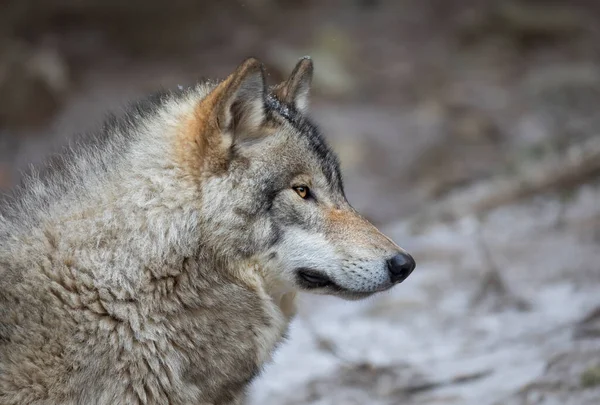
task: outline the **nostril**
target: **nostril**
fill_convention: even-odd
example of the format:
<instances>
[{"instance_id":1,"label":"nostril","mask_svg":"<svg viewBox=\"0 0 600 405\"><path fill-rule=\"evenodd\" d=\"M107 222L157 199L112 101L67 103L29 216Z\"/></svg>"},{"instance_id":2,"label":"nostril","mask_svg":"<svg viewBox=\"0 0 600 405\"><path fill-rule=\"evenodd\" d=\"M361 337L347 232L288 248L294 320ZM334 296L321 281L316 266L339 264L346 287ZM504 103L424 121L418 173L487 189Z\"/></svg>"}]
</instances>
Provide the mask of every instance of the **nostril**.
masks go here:
<instances>
[{"instance_id":1,"label":"nostril","mask_svg":"<svg viewBox=\"0 0 600 405\"><path fill-rule=\"evenodd\" d=\"M415 261L412 256L406 253L401 253L403 254L398 254L388 260L387 264L391 279L393 283L403 282L412 272L415 269L416 265Z\"/></svg>"}]
</instances>

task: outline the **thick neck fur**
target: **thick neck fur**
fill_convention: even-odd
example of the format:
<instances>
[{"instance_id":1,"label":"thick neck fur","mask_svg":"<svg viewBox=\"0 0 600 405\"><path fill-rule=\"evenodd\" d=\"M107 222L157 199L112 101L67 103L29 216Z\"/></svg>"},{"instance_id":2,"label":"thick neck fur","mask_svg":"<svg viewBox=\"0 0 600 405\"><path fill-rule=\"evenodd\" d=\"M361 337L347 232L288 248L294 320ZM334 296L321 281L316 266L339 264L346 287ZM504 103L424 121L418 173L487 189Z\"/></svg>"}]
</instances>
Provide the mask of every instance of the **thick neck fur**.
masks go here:
<instances>
[{"instance_id":1,"label":"thick neck fur","mask_svg":"<svg viewBox=\"0 0 600 405\"><path fill-rule=\"evenodd\" d=\"M32 177L17 200L0 209L0 305L6 309L0 312L0 341L11 341L11 346L0 345L0 392L6 391L0 402L16 405L25 394L36 404L37 393L30 390L25 374L49 390L46 397L63 404L126 404L191 403L232 404L241 396L248 382L256 375L282 337L293 312L293 295L271 294L262 272L251 263L224 251L217 255L203 221L202 173L190 173L189 166L181 165L181 127L212 87L205 84L184 94L165 98L145 112L144 119L136 123L135 112L103 133L108 139L99 146L84 147L75 152L63 171L42 179ZM71 376L68 384L57 385L53 374ZM45 336L45 347L36 349L37 330ZM34 349L40 364L23 361ZM62 346L60 356L45 349ZM12 355L10 364L1 360ZM44 369L50 364L52 373Z\"/></svg>"},{"instance_id":2,"label":"thick neck fur","mask_svg":"<svg viewBox=\"0 0 600 405\"><path fill-rule=\"evenodd\" d=\"M33 243L23 243L29 240L43 241L43 246L61 253L70 252L70 260L80 261L78 267L100 272L93 277L107 287L119 289L126 295L134 295L151 279L161 279L185 270L182 264L186 260L203 256L215 258L203 251L204 245L201 227L201 188L196 177L180 165L177 139L183 118L190 116L202 98L208 93L212 86L204 85L181 95L165 95L147 110L143 120L135 115L143 113L138 109L110 128L105 128L101 136L108 138L101 145L83 146L72 152L72 158L61 171L53 173L43 179L31 175L17 204L3 208L6 216L0 218L0 250L28 249ZM222 258L222 263L206 263L207 267L217 266L226 271L228 258ZM36 252L32 255L22 255L29 260L36 260Z\"/></svg>"}]
</instances>

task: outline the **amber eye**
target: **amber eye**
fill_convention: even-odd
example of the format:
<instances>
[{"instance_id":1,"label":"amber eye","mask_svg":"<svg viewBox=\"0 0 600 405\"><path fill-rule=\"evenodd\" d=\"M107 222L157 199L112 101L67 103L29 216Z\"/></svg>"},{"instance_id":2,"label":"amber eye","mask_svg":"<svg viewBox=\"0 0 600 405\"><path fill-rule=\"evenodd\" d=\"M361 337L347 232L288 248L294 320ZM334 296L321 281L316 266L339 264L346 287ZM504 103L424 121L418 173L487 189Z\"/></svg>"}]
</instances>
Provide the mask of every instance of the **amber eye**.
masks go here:
<instances>
[{"instance_id":1,"label":"amber eye","mask_svg":"<svg viewBox=\"0 0 600 405\"><path fill-rule=\"evenodd\" d=\"M309 194L309 188L305 186L298 186L293 188L300 197L304 199L308 198Z\"/></svg>"}]
</instances>

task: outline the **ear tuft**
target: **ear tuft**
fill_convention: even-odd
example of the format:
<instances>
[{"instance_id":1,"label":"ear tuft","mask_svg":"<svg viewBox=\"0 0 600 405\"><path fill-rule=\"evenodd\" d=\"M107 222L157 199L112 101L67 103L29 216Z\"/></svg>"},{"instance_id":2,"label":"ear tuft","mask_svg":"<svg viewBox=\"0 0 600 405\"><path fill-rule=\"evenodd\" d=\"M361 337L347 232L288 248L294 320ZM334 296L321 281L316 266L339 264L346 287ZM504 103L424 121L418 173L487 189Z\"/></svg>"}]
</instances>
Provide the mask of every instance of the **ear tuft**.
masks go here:
<instances>
[{"instance_id":1,"label":"ear tuft","mask_svg":"<svg viewBox=\"0 0 600 405\"><path fill-rule=\"evenodd\" d=\"M280 101L291 105L299 111L304 113L308 110L310 88L311 86L313 74L313 62L309 56L305 56L299 60L294 69L287 80L274 87L273 93Z\"/></svg>"},{"instance_id":2,"label":"ear tuft","mask_svg":"<svg viewBox=\"0 0 600 405\"><path fill-rule=\"evenodd\" d=\"M218 126L222 132L230 132L235 140L253 137L266 119L265 103L266 93L266 84L263 64L254 58L248 58L218 87L225 86L220 89L220 99L216 109Z\"/></svg>"}]
</instances>

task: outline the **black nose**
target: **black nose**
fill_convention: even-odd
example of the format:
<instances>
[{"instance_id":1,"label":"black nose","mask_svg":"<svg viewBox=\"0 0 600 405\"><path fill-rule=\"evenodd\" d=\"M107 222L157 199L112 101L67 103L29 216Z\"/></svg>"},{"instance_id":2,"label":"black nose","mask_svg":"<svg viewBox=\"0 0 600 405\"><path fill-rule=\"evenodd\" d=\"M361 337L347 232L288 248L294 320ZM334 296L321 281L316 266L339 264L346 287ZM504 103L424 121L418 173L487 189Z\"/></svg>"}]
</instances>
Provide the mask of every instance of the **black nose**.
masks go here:
<instances>
[{"instance_id":1,"label":"black nose","mask_svg":"<svg viewBox=\"0 0 600 405\"><path fill-rule=\"evenodd\" d=\"M415 269L416 265L415 261L412 256L406 253L396 255L387 261L387 265L390 275L391 281L394 283L398 283L404 281L412 272Z\"/></svg>"}]
</instances>

